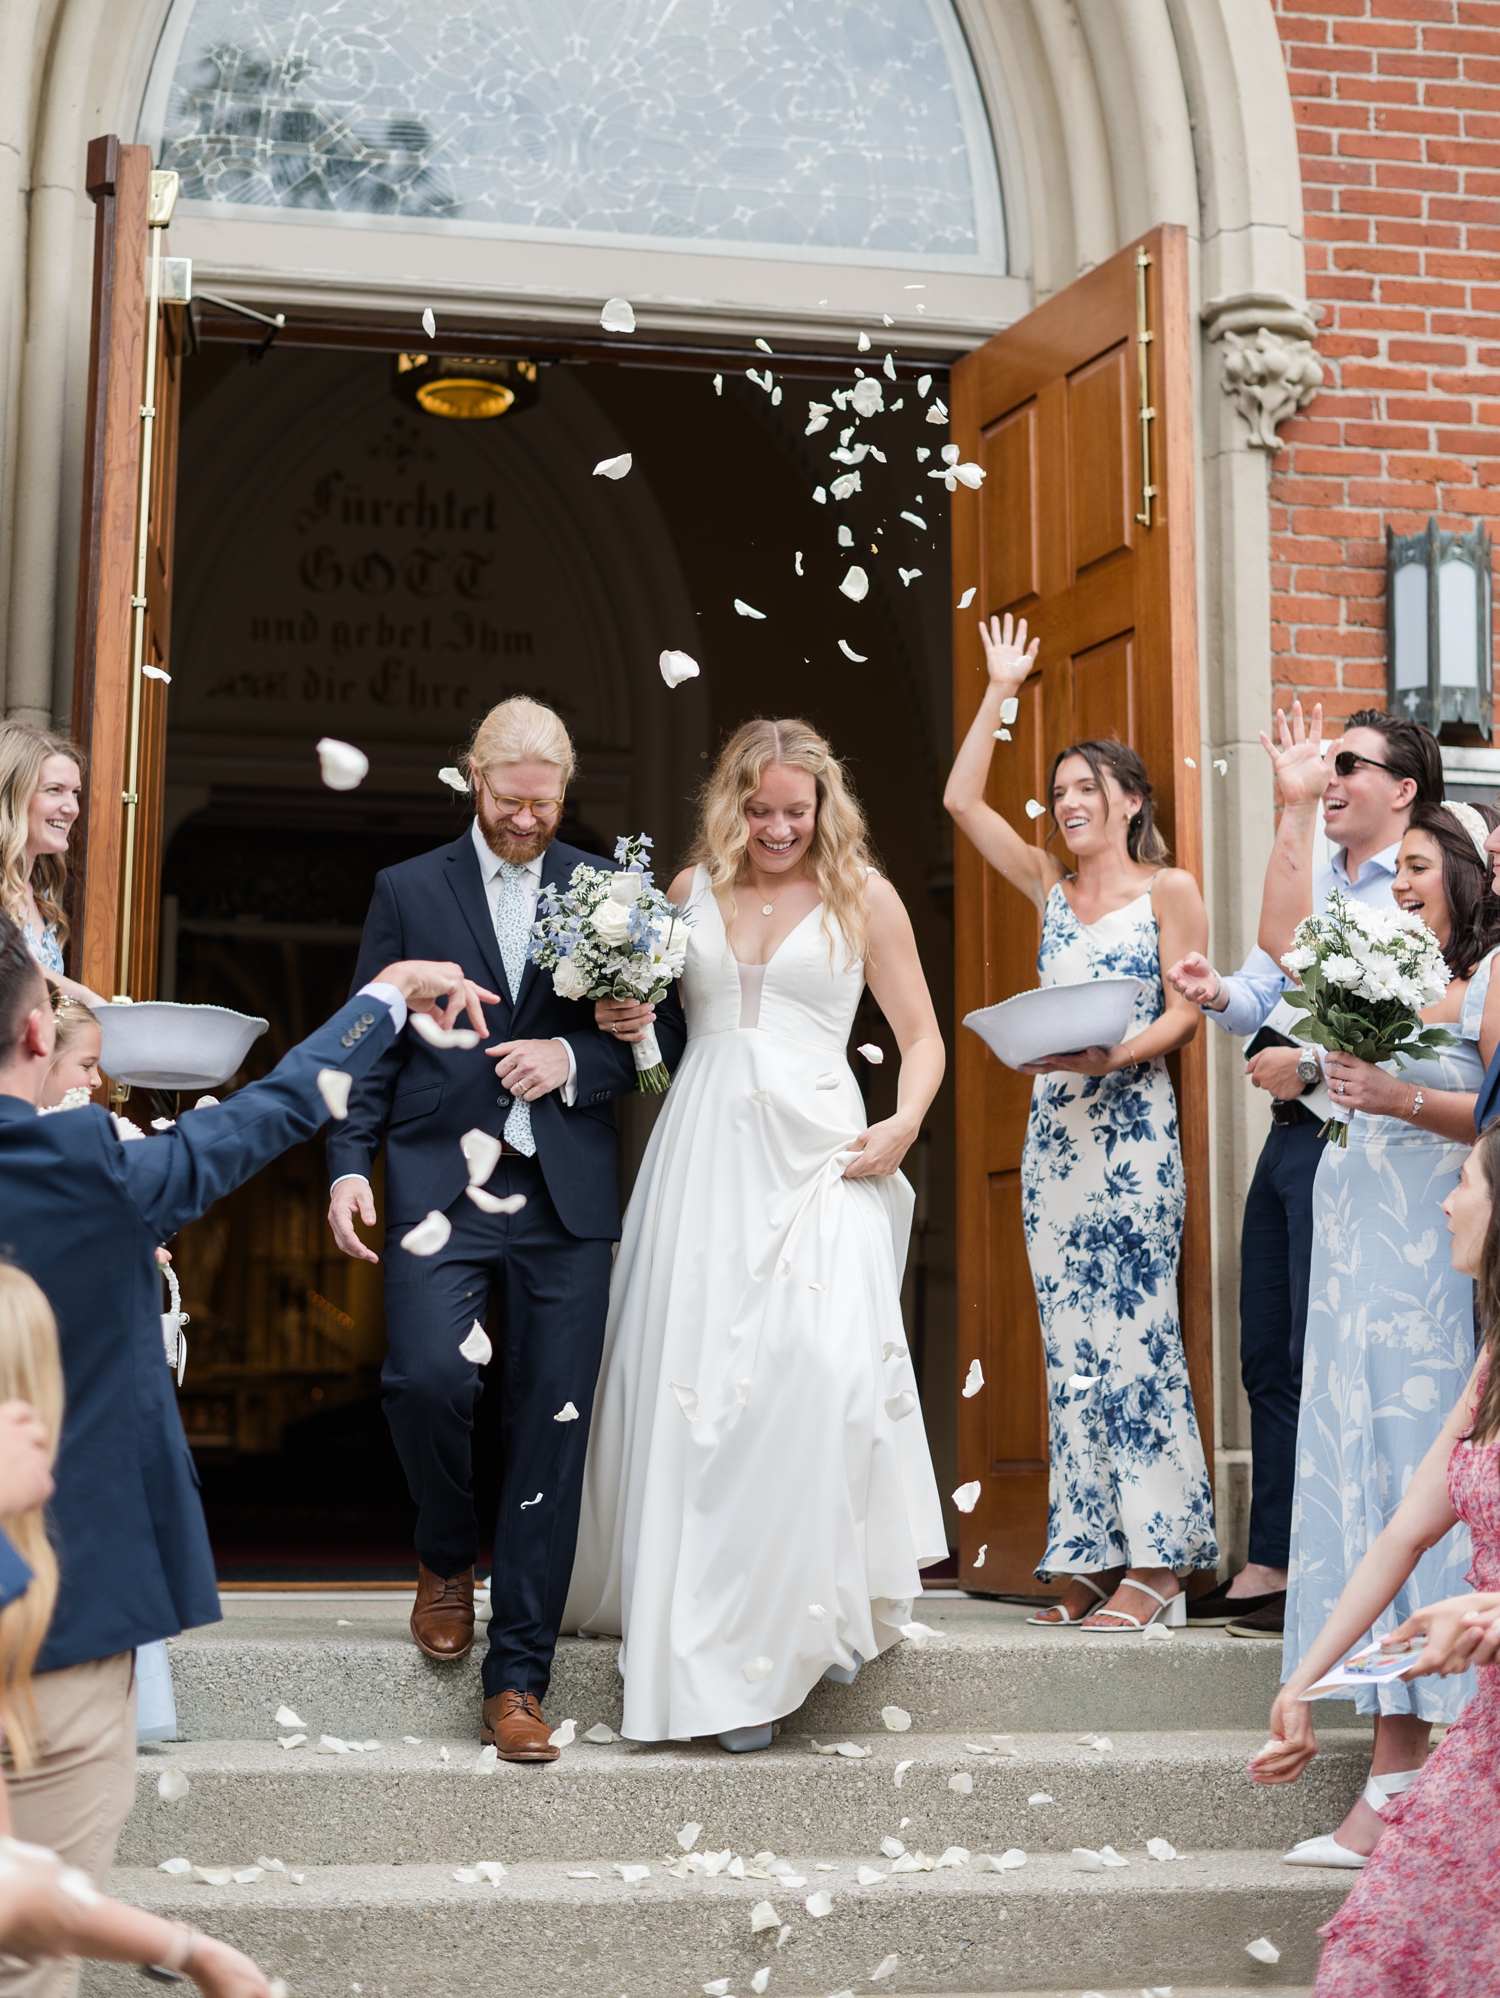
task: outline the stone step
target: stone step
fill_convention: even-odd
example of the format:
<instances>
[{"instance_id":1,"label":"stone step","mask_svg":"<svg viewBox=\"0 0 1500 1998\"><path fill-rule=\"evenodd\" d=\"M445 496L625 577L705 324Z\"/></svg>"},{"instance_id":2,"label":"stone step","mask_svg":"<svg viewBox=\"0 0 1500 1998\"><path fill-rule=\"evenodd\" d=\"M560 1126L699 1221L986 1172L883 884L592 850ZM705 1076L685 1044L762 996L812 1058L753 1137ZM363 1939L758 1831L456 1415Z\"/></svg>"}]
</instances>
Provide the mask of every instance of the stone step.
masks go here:
<instances>
[{"instance_id":1,"label":"stone step","mask_svg":"<svg viewBox=\"0 0 1500 1998\"><path fill-rule=\"evenodd\" d=\"M1259 1730L1116 1734L1103 1754L1060 1734L1014 1736L1015 1756L971 1753L964 1738L920 1733L843 1736L870 1750L866 1759L818 1755L808 1737L785 1733L764 1753L729 1757L711 1743L595 1746L577 1740L550 1766L499 1764L477 1774L474 1737L409 1745L388 1737L371 1753L332 1754L280 1749L275 1740L170 1744L141 1752L136 1806L123 1832L120 1860L149 1867L178 1854L198 1864L246 1864L265 1852L298 1866L471 1861L475 1855L529 1861L661 1860L688 1819L703 1825L702 1850L783 1851L812 1847L877 1863L881 1838L892 1834L935 1857L952 1844L975 1851L1061 1851L1109 1844L1140 1857L1147 1838L1162 1836L1180 1848L1285 1848L1338 1823L1361 1788L1368 1770L1368 1736L1356 1730L1321 1730L1321 1754L1296 1786L1260 1787L1247 1780L1244 1766L1265 1738ZM172 1804L160 1800L157 1779L169 1765L188 1776L188 1796ZM971 1778L971 1794L955 1793L948 1780L963 1771ZM1048 1806L1027 1804L1039 1792L1054 1799Z\"/></svg>"},{"instance_id":2,"label":"stone step","mask_svg":"<svg viewBox=\"0 0 1500 1998\"><path fill-rule=\"evenodd\" d=\"M912 1713L916 1727L975 1738L984 1731L1263 1729L1278 1686L1281 1645L1228 1638L1218 1631L1178 1631L1166 1642L1028 1626L1021 1608L969 1599L924 1598L914 1614L939 1634L920 1647L903 1642L864 1668L850 1688L821 1683L784 1726L823 1739L881 1731L881 1708L894 1704ZM180 1730L190 1740L265 1738L276 1709L285 1702L318 1732L387 1739L405 1734L459 1739L476 1736L481 1696L477 1650L458 1664L437 1664L416 1651L406 1627L409 1602L347 1598L314 1603L228 1598L225 1622L185 1634L170 1645ZM575 1718L581 1731L600 1720L618 1730L623 1712L615 1642L562 1639L545 1708L549 1719ZM1352 1706L1339 1702L1319 1709L1328 1725L1352 1723Z\"/></svg>"},{"instance_id":3,"label":"stone step","mask_svg":"<svg viewBox=\"0 0 1500 1998\"><path fill-rule=\"evenodd\" d=\"M300 1887L274 1873L249 1886L209 1887L126 1867L113 1883L121 1897L225 1937L287 1979L295 1998L345 1998L357 1983L364 1998L410 1998L419 1991L490 1998L682 1998L721 1976L741 1995L758 1966L771 1967L771 1998L869 1987L870 1972L891 1952L901 1958L894 1989L935 1995L1154 1987L1267 1990L1311 1982L1318 1949L1316 1930L1338 1909L1352 1876L1285 1867L1275 1852L1187 1852L1177 1861L1081 1875L1064 1858L1047 1855L1005 1875L966 1869L905 1876L861 1890L847 1860L820 1874L815 1858L790 1854L808 1883L795 1891L723 1878L676 1881L655 1864L646 1882L628 1887L600 1861L598 1880L574 1880L561 1862L515 1864L497 1886L460 1884L450 1868L427 1865L317 1868ZM139 1991L138 1971L89 1965L82 1985L89 1998ZM777 1929L752 1933L751 1910L767 1897L790 1931L779 1950ZM1280 1962L1261 1974L1244 1946L1265 1935L1281 1950ZM832 1895L832 1912L814 1920L802 1903L821 1886Z\"/></svg>"}]
</instances>

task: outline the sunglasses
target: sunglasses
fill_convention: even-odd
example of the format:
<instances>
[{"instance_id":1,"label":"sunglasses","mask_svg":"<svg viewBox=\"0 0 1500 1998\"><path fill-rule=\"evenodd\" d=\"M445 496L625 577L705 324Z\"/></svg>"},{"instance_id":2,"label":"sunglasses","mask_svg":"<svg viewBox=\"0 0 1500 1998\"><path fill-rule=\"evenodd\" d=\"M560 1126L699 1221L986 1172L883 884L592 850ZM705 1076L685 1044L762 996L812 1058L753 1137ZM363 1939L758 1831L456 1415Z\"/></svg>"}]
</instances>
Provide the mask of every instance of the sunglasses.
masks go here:
<instances>
[{"instance_id":1,"label":"sunglasses","mask_svg":"<svg viewBox=\"0 0 1500 1998\"><path fill-rule=\"evenodd\" d=\"M1339 751L1334 758L1334 773L1343 779L1353 775L1360 765L1383 771L1388 774L1399 775L1388 765L1359 755L1349 751Z\"/></svg>"}]
</instances>

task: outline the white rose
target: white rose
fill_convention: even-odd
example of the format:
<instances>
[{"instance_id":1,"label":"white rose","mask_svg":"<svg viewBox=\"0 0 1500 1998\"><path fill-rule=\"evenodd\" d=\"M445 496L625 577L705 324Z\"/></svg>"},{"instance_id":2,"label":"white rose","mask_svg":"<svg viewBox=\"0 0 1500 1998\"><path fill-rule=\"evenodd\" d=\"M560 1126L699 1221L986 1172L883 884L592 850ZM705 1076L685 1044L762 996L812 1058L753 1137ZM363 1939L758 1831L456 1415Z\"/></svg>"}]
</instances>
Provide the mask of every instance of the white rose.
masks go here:
<instances>
[{"instance_id":1,"label":"white rose","mask_svg":"<svg viewBox=\"0 0 1500 1998\"><path fill-rule=\"evenodd\" d=\"M615 872L610 879L609 897L613 902L627 906L634 906L640 899L645 879L640 873L628 872Z\"/></svg>"},{"instance_id":2,"label":"white rose","mask_svg":"<svg viewBox=\"0 0 1500 1998\"><path fill-rule=\"evenodd\" d=\"M559 960L552 973L554 991L558 997L568 1000L584 999L588 991L590 982L585 972L568 957Z\"/></svg>"},{"instance_id":3,"label":"white rose","mask_svg":"<svg viewBox=\"0 0 1500 1998\"><path fill-rule=\"evenodd\" d=\"M613 899L606 899L596 907L589 919L591 927L600 938L611 946L624 945L629 939L629 911L623 903Z\"/></svg>"}]
</instances>

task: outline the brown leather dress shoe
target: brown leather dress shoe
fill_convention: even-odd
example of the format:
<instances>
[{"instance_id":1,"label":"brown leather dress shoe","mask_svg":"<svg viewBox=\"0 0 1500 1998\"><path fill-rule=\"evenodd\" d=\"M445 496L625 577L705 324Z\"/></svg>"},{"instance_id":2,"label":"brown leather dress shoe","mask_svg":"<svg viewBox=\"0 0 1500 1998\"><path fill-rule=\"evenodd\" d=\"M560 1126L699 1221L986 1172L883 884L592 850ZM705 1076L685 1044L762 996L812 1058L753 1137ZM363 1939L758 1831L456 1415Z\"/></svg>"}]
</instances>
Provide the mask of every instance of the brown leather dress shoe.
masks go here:
<instances>
[{"instance_id":1,"label":"brown leather dress shoe","mask_svg":"<svg viewBox=\"0 0 1500 1998\"><path fill-rule=\"evenodd\" d=\"M415 1643L427 1656L445 1662L460 1659L470 1651L474 1635L474 1572L472 1567L460 1575L445 1580L420 1563L417 1598L409 1623Z\"/></svg>"},{"instance_id":2,"label":"brown leather dress shoe","mask_svg":"<svg viewBox=\"0 0 1500 1998\"><path fill-rule=\"evenodd\" d=\"M486 1699L483 1704L481 1737L484 1744L496 1746L500 1759L525 1762L546 1762L558 1759L559 1751L549 1740L550 1731L535 1697L513 1689L507 1689Z\"/></svg>"}]
</instances>

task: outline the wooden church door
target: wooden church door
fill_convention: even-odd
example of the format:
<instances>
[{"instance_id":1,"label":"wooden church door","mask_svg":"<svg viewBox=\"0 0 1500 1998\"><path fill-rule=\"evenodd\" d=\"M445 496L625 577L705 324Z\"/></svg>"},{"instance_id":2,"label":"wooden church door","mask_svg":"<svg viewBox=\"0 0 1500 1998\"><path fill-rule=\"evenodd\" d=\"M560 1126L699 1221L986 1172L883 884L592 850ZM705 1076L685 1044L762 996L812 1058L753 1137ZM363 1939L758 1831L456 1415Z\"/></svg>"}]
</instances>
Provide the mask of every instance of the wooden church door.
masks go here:
<instances>
[{"instance_id":1,"label":"wooden church door","mask_svg":"<svg viewBox=\"0 0 1500 1998\"><path fill-rule=\"evenodd\" d=\"M104 995L148 999L156 995L167 692L179 397L186 310L161 301L151 313L153 270L175 194L176 176L151 170L150 150L106 136L90 143L85 184L97 207L72 729L88 758L82 814L75 840L71 971ZM166 285L157 268L158 297Z\"/></svg>"},{"instance_id":2,"label":"wooden church door","mask_svg":"<svg viewBox=\"0 0 1500 1998\"><path fill-rule=\"evenodd\" d=\"M1154 229L955 365L951 398L954 441L988 473L977 495L960 494L952 510L955 600L974 585L971 608L954 616L954 741L968 731L986 679L976 620L1010 610L1043 641L1008 744L997 745L988 796L995 809L1024 830L1026 800L1043 800L1053 754L1074 739L1115 735L1139 748L1154 781L1159 821L1176 863L1201 876L1200 744L1195 610L1192 337L1185 230L1175 225ZM976 1509L961 1518L959 1585L1001 1594L1038 1591L1032 1571L1045 1543L1048 1461L1046 1384L1037 1312L1022 1230L1020 1167L1032 1081L1003 1067L970 1031L957 1030L959 1378L980 1358L987 1386L959 1404L959 1480L982 1485ZM955 840L957 1016L1036 986L1040 921L1034 908L990 869L960 833ZM1212 1443L1212 1396L1205 1050L1202 1032L1173 1063L1189 1192L1180 1291L1188 1369L1206 1447Z\"/></svg>"}]
</instances>

